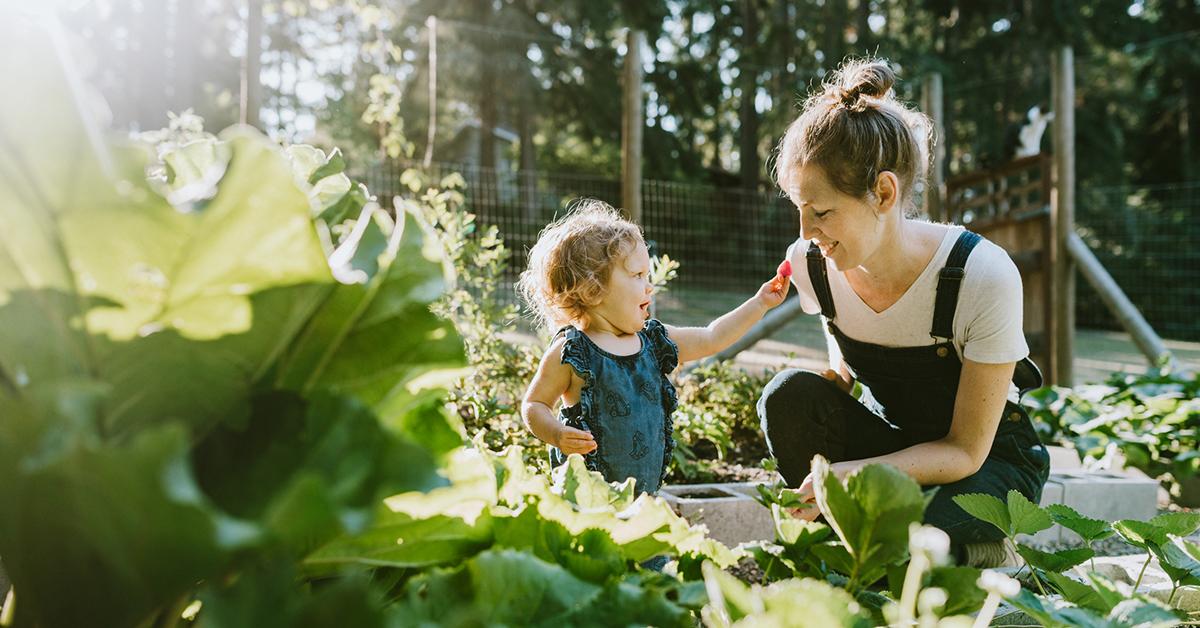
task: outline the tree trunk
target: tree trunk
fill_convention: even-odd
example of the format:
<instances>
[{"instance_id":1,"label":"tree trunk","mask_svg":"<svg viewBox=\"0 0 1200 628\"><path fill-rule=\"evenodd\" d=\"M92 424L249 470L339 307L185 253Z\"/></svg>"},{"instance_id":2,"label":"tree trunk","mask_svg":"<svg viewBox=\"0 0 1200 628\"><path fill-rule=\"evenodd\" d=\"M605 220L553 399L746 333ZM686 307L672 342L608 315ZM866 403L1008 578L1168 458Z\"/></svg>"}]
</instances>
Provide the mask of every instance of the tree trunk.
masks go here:
<instances>
[{"instance_id":1,"label":"tree trunk","mask_svg":"<svg viewBox=\"0 0 1200 628\"><path fill-rule=\"evenodd\" d=\"M824 61L825 67L832 69L837 67L845 56L845 29L848 19L848 11L847 0L826 0L826 18L823 51L825 56Z\"/></svg>"},{"instance_id":2,"label":"tree trunk","mask_svg":"<svg viewBox=\"0 0 1200 628\"><path fill-rule=\"evenodd\" d=\"M739 137L740 177L741 187L750 190L757 190L760 177L759 172L761 164L758 153L759 127L759 119L755 104L757 89L757 69L753 66L756 59L750 52L758 49L759 24L756 0L742 0L743 28L739 78L741 90Z\"/></svg>"},{"instance_id":3,"label":"tree trunk","mask_svg":"<svg viewBox=\"0 0 1200 628\"><path fill-rule=\"evenodd\" d=\"M496 51L497 46L490 34L483 34L481 45L482 58L481 63L482 68L478 96L478 109L480 120L480 134L479 138L480 166L486 169L494 169L496 165L496 150L494 130L498 120L498 106L496 94L496 85L497 79L493 57ZM481 25L488 28L493 20L492 3L488 0L483 0L480 4Z\"/></svg>"},{"instance_id":4,"label":"tree trunk","mask_svg":"<svg viewBox=\"0 0 1200 628\"><path fill-rule=\"evenodd\" d=\"M856 53L862 55L874 53L873 46L873 34L870 28L871 3L870 0L858 0L856 11L856 41L855 43Z\"/></svg>"}]
</instances>

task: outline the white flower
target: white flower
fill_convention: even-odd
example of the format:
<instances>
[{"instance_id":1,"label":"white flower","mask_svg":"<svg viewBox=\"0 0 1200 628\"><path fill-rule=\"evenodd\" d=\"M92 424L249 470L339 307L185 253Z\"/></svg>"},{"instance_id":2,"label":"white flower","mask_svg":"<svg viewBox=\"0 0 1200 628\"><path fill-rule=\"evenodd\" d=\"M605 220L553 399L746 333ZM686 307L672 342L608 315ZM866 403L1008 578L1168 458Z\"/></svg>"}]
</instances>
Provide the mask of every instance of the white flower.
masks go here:
<instances>
[{"instance_id":1,"label":"white flower","mask_svg":"<svg viewBox=\"0 0 1200 628\"><path fill-rule=\"evenodd\" d=\"M943 608L948 601L948 594L945 589L933 587L922 590L918 597L918 608L921 615L926 615L935 613L937 609Z\"/></svg>"},{"instance_id":2,"label":"white flower","mask_svg":"<svg viewBox=\"0 0 1200 628\"><path fill-rule=\"evenodd\" d=\"M940 529L933 526L913 524L910 528L910 553L914 555L921 554L925 555L932 564L941 564L947 559L950 549L950 540L947 534Z\"/></svg>"},{"instance_id":3,"label":"white flower","mask_svg":"<svg viewBox=\"0 0 1200 628\"><path fill-rule=\"evenodd\" d=\"M1000 597L1007 598L1017 595L1020 590L1020 585L1018 581L1002 573L992 570L984 570L978 580L977 585L983 590L990 594L996 595Z\"/></svg>"}]
</instances>

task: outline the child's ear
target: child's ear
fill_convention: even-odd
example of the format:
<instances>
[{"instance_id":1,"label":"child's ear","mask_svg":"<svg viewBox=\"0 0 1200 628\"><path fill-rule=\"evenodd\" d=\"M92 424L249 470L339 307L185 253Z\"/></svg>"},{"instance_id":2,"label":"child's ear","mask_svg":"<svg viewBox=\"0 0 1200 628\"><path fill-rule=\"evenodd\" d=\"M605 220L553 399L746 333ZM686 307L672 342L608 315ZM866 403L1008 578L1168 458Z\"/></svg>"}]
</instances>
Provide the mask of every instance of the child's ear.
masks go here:
<instances>
[{"instance_id":1,"label":"child's ear","mask_svg":"<svg viewBox=\"0 0 1200 628\"><path fill-rule=\"evenodd\" d=\"M892 171L883 171L877 176L873 190L876 203L876 208L878 212L887 212L897 205L900 188L898 178Z\"/></svg>"}]
</instances>

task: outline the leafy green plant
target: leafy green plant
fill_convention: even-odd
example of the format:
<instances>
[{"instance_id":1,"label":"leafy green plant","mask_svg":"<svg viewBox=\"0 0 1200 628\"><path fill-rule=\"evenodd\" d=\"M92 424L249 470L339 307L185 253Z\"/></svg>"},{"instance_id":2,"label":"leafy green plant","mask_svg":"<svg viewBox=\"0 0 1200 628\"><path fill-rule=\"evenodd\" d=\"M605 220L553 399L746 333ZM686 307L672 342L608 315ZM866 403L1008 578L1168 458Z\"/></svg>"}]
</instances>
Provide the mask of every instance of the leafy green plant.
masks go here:
<instances>
[{"instance_id":1,"label":"leafy green plant","mask_svg":"<svg viewBox=\"0 0 1200 628\"><path fill-rule=\"evenodd\" d=\"M720 460L749 465L754 464L767 454L758 422L756 403L770 377L766 374L753 374L734 365L732 361L703 363L678 378L679 402L674 421L675 435L678 446L675 455L677 480L688 480L702 477L706 469L705 461Z\"/></svg>"},{"instance_id":2,"label":"leafy green plant","mask_svg":"<svg viewBox=\"0 0 1200 628\"><path fill-rule=\"evenodd\" d=\"M1032 415L1044 441L1061 443L1075 448L1084 459L1104 462L1120 452L1126 465L1143 470L1150 475L1177 486L1184 480L1200 474L1200 399L1200 376L1159 368L1140 375L1114 373L1104 384L1083 386L1073 389L1050 387L1032 391L1026 398L1032 409Z\"/></svg>"},{"instance_id":3,"label":"leafy green plant","mask_svg":"<svg viewBox=\"0 0 1200 628\"><path fill-rule=\"evenodd\" d=\"M215 623L222 611L251 617L248 591L275 591L295 608L359 617L367 599L365 582L342 574L311 586L288 575L308 550L368 524L379 499L391 493L437 487L436 460L463 439L439 405L437 390L419 381L463 360L455 331L428 311L429 300L440 291L443 271L410 218L392 216L352 195L357 188L341 172L340 156L298 147L285 151L257 134L240 130L155 146L109 139L72 97L82 89L59 64L52 38L21 17L0 24L4 40L31 55L10 80L20 94L0 104L0 219L7 226L0 243L0 458L0 552L14 587L16 625L64 626L168 623L201 597Z\"/></svg>"}]
</instances>

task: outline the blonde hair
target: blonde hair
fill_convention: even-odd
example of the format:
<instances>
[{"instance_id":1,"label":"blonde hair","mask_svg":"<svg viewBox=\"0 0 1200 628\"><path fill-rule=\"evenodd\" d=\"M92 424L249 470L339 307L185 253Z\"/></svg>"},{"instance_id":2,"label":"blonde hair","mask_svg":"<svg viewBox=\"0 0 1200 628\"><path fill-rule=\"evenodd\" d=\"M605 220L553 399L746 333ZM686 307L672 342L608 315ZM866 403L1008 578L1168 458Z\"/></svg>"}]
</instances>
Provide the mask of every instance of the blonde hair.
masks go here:
<instances>
[{"instance_id":1,"label":"blonde hair","mask_svg":"<svg viewBox=\"0 0 1200 628\"><path fill-rule=\"evenodd\" d=\"M897 100L892 89L897 77L885 60L875 59L847 60L818 91L805 101L801 113L789 127L780 143L775 169L776 181L786 195L793 195L796 172L806 164L819 166L836 190L856 198L864 198L873 191L878 175L886 170L894 173L899 181L905 203L912 201L915 184L924 180L928 167L932 126L925 115L909 108Z\"/></svg>"},{"instance_id":2,"label":"blonde hair","mask_svg":"<svg viewBox=\"0 0 1200 628\"><path fill-rule=\"evenodd\" d=\"M626 219L615 209L602 201L588 199L579 202L563 217L548 225L541 233L528 255L528 266L518 280L518 290L527 303L537 323L544 328L552 330L563 325L575 323L585 327L588 323L588 310L601 302L604 297L614 264L619 263L643 240L639 227Z\"/></svg>"}]
</instances>

